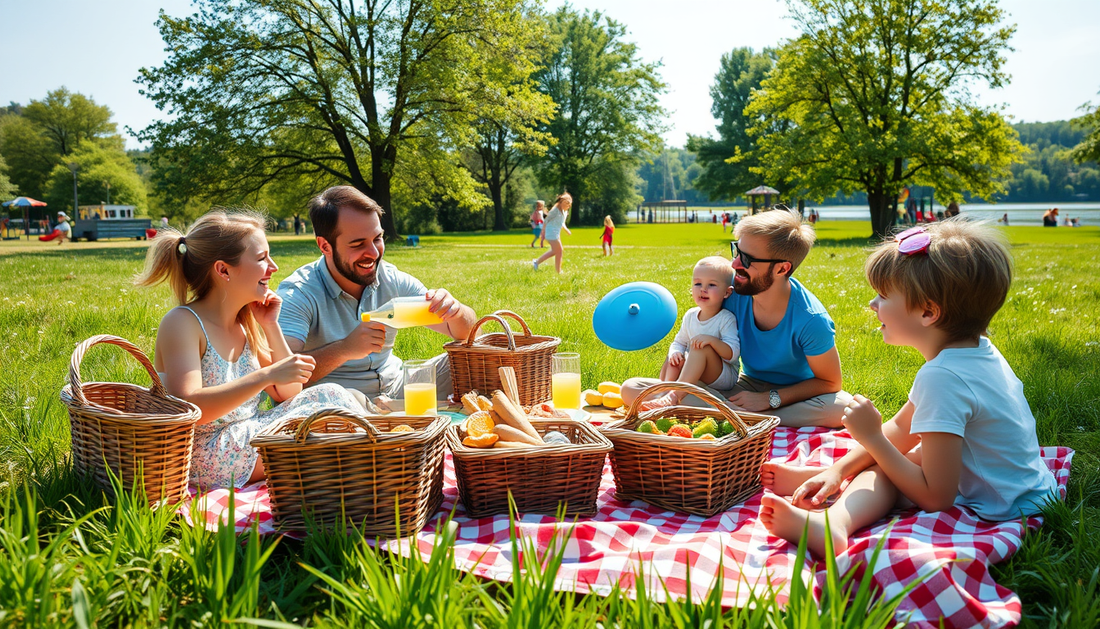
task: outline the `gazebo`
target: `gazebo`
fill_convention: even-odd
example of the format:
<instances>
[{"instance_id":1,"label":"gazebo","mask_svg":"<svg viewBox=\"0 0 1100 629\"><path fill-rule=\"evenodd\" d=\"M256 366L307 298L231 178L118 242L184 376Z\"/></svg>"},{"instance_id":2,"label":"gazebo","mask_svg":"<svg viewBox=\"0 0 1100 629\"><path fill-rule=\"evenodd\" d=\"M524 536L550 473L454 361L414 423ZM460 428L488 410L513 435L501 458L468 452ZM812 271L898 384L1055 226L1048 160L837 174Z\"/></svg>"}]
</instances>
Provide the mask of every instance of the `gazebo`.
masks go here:
<instances>
[{"instance_id":1,"label":"gazebo","mask_svg":"<svg viewBox=\"0 0 1100 629\"><path fill-rule=\"evenodd\" d=\"M772 195L779 195L779 191L766 185L760 185L745 193L750 199L752 204L752 213L755 214L757 210L757 197L762 196L764 197L764 203L763 207L766 209L771 206L771 199Z\"/></svg>"},{"instance_id":2,"label":"gazebo","mask_svg":"<svg viewBox=\"0 0 1100 629\"><path fill-rule=\"evenodd\" d=\"M637 208L639 222L646 222L643 217L645 209L655 212L655 222L687 222L687 209L688 205L686 200L663 200L654 202L645 202L638 205Z\"/></svg>"}]
</instances>

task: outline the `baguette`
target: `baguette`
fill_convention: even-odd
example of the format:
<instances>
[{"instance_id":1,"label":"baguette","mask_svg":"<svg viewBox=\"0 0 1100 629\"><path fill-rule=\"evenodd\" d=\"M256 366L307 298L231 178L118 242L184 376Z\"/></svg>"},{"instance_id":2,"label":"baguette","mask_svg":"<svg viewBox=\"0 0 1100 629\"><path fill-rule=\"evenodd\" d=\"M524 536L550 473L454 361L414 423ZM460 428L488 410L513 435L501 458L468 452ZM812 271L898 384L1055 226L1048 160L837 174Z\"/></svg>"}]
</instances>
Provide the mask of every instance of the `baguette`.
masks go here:
<instances>
[{"instance_id":1,"label":"baguette","mask_svg":"<svg viewBox=\"0 0 1100 629\"><path fill-rule=\"evenodd\" d=\"M521 408L516 407L507 397L504 393L498 390L493 392L492 397L493 408L502 419L504 424L520 430L541 443L541 436L533 427Z\"/></svg>"},{"instance_id":2,"label":"baguette","mask_svg":"<svg viewBox=\"0 0 1100 629\"><path fill-rule=\"evenodd\" d=\"M494 434L498 435L500 441L518 442L533 446L545 445L541 438L537 439L513 427L506 425L498 425L493 428Z\"/></svg>"},{"instance_id":3,"label":"baguette","mask_svg":"<svg viewBox=\"0 0 1100 629\"><path fill-rule=\"evenodd\" d=\"M482 409L479 407L478 402L477 393L473 391L465 393L461 398L462 405L469 415Z\"/></svg>"},{"instance_id":4,"label":"baguette","mask_svg":"<svg viewBox=\"0 0 1100 629\"><path fill-rule=\"evenodd\" d=\"M536 447L526 443L520 442L499 440L493 444L493 449L522 449Z\"/></svg>"}]
</instances>

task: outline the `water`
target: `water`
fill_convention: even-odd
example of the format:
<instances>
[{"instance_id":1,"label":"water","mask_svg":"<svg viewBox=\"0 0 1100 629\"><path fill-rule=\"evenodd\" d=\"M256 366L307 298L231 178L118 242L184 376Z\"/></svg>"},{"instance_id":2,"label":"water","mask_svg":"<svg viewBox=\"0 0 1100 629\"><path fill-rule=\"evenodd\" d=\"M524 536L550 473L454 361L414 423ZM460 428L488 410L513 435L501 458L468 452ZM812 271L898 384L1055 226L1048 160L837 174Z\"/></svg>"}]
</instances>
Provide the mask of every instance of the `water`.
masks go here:
<instances>
[{"instance_id":1,"label":"water","mask_svg":"<svg viewBox=\"0 0 1100 629\"><path fill-rule=\"evenodd\" d=\"M1042 225L1042 216L1045 211L1053 207L1059 208L1059 226L1067 218L1078 218L1082 225L1100 225L1100 203L1093 202L1083 203L1052 203L1048 204L1036 203L972 204L964 204L960 206L961 213L975 218L996 220L1001 218L1004 214L1008 214L1010 225ZM871 220L867 205L817 207L823 220ZM946 207L936 204L935 211L942 211ZM807 211L813 206L807 205Z\"/></svg>"}]
</instances>

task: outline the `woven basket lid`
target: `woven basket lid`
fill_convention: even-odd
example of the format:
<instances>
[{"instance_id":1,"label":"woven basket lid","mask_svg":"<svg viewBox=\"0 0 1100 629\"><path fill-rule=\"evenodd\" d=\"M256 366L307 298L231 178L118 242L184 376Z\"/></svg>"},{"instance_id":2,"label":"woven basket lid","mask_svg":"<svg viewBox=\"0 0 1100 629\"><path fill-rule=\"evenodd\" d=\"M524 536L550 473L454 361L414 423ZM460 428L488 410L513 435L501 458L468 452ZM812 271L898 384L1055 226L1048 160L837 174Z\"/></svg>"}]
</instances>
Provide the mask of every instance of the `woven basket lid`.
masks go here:
<instances>
[{"instance_id":1,"label":"woven basket lid","mask_svg":"<svg viewBox=\"0 0 1100 629\"><path fill-rule=\"evenodd\" d=\"M594 312L592 320L595 333L600 340L611 348L626 351L633 351L647 348L661 341L672 329L676 322L677 306L672 294L661 285L650 282L633 282L616 287L601 299Z\"/></svg>"}]
</instances>

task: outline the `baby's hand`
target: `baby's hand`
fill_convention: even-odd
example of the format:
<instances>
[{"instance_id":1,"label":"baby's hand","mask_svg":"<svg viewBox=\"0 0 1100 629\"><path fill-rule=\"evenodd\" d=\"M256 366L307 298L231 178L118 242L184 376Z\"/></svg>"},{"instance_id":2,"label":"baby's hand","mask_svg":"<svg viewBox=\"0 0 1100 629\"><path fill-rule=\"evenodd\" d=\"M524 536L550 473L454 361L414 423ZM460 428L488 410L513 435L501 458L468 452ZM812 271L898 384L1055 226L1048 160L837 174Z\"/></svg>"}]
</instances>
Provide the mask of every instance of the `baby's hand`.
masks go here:
<instances>
[{"instance_id":1,"label":"baby's hand","mask_svg":"<svg viewBox=\"0 0 1100 629\"><path fill-rule=\"evenodd\" d=\"M701 349L709 345L718 340L714 337L709 335L699 335L691 340L691 348L696 350Z\"/></svg>"},{"instance_id":2,"label":"baby's hand","mask_svg":"<svg viewBox=\"0 0 1100 629\"><path fill-rule=\"evenodd\" d=\"M877 410L872 402L862 395L855 395L844 411L841 423L858 442L863 443L882 436L882 414Z\"/></svg>"},{"instance_id":3,"label":"baby's hand","mask_svg":"<svg viewBox=\"0 0 1100 629\"><path fill-rule=\"evenodd\" d=\"M684 362L684 353L678 352L672 352L669 357L669 364L675 367L681 366Z\"/></svg>"}]
</instances>

